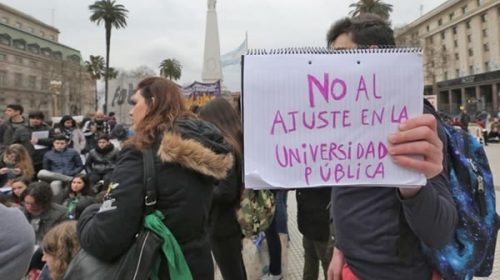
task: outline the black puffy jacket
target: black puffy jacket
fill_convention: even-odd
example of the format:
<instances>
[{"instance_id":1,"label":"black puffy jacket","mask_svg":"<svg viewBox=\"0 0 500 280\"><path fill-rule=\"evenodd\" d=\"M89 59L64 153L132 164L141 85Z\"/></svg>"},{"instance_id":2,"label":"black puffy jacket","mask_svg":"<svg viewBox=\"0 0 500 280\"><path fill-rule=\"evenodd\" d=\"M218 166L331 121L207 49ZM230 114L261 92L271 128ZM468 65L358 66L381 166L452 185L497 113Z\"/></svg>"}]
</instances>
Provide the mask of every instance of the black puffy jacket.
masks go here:
<instances>
[{"instance_id":1,"label":"black puffy jacket","mask_svg":"<svg viewBox=\"0 0 500 280\"><path fill-rule=\"evenodd\" d=\"M176 238L183 252L194 279L213 279L214 275L212 259L208 239L208 218L213 188L215 180L225 178L233 163L233 159L218 130L212 125L202 121L178 121L174 130L166 133L160 142L158 152L159 157L155 165L158 197L157 207L165 216L164 222ZM116 168L113 172L107 198L109 203L104 203L102 207L91 206L86 209L80 218L78 228L81 245L86 251L100 259L109 261L116 259L126 251L134 240L134 235L140 230L143 214L143 162L142 153L135 148L128 146L121 151ZM162 263L160 270L160 279L169 279L166 264Z\"/></svg>"}]
</instances>

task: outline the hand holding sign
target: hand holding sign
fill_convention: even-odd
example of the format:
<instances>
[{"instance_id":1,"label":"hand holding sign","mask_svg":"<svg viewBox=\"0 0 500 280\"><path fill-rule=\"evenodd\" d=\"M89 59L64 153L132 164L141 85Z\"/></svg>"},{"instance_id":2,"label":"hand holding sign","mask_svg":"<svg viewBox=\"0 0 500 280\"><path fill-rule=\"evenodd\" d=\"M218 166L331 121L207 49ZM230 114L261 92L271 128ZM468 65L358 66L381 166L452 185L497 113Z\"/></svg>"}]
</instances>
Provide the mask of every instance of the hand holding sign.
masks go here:
<instances>
[{"instance_id":1,"label":"hand holding sign","mask_svg":"<svg viewBox=\"0 0 500 280\"><path fill-rule=\"evenodd\" d=\"M248 55L244 57L243 82L243 91L245 174L246 185L251 188L302 187L331 185L398 186L420 186L425 184L425 178L436 173L435 164L439 157L435 151L439 146L434 136L424 129L432 130L432 124L426 123L425 119L412 119L422 114L423 71L420 54L405 50L357 50L350 53L338 54L296 54ZM397 131L400 124L409 120L407 130L402 127L393 144L393 157L389 156L388 135ZM408 148L413 149L428 162L423 162L408 156ZM427 132L421 139L413 133Z\"/></svg>"}]
</instances>

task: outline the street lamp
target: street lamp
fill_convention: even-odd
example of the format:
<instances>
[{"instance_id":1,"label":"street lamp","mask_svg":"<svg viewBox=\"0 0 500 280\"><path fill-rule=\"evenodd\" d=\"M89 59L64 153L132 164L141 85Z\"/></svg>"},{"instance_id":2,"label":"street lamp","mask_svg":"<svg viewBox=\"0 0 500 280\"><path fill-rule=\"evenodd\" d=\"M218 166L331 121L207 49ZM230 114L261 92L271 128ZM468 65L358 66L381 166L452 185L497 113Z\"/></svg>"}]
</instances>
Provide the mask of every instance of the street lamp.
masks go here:
<instances>
[{"instance_id":1,"label":"street lamp","mask_svg":"<svg viewBox=\"0 0 500 280\"><path fill-rule=\"evenodd\" d=\"M49 90L52 95L52 100L53 116L59 116L60 114L59 96L61 92L62 84L62 82L57 80L51 80L50 83Z\"/></svg>"}]
</instances>

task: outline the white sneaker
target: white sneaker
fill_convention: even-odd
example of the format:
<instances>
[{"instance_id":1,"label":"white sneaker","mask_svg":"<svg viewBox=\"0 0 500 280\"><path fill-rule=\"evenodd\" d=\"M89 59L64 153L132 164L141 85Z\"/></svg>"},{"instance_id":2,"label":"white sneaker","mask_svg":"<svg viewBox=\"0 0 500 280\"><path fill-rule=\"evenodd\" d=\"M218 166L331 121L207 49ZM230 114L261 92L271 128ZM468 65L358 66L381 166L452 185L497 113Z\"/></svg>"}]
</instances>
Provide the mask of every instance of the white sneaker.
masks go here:
<instances>
[{"instance_id":1,"label":"white sneaker","mask_svg":"<svg viewBox=\"0 0 500 280\"><path fill-rule=\"evenodd\" d=\"M278 275L267 274L265 275L260 279L263 280L282 280L283 278L282 274Z\"/></svg>"}]
</instances>

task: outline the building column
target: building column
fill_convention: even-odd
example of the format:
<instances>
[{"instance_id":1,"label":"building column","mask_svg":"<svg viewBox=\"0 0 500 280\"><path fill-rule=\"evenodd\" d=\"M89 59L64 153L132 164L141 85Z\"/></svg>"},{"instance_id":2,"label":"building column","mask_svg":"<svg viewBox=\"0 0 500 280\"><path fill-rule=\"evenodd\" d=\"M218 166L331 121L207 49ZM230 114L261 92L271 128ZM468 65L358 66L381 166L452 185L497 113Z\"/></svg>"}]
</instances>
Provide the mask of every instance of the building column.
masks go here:
<instances>
[{"instance_id":1,"label":"building column","mask_svg":"<svg viewBox=\"0 0 500 280\"><path fill-rule=\"evenodd\" d=\"M452 112L452 100L453 102L452 94L452 90L450 90L452 89L448 90L448 113L451 114Z\"/></svg>"},{"instance_id":2,"label":"building column","mask_svg":"<svg viewBox=\"0 0 500 280\"><path fill-rule=\"evenodd\" d=\"M493 109L493 113L496 113L499 108L500 104L499 103L499 96L500 94L499 89L496 82L493 82L492 85L492 93Z\"/></svg>"},{"instance_id":3,"label":"building column","mask_svg":"<svg viewBox=\"0 0 500 280\"><path fill-rule=\"evenodd\" d=\"M462 86L461 91L461 104L459 104L459 108L463 106L465 109L467 104L466 95L466 91L465 86Z\"/></svg>"}]
</instances>

